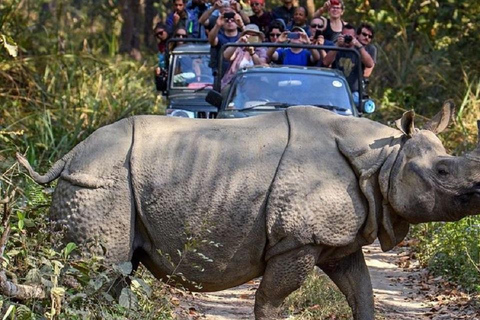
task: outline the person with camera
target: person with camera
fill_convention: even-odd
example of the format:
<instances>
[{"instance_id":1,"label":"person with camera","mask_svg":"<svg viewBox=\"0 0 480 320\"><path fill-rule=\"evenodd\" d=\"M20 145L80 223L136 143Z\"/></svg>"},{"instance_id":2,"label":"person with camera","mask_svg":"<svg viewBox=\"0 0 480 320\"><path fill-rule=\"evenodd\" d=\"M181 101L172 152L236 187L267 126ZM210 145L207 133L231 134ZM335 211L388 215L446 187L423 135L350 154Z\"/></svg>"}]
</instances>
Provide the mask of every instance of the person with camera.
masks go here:
<instances>
[{"instance_id":1,"label":"person with camera","mask_svg":"<svg viewBox=\"0 0 480 320\"><path fill-rule=\"evenodd\" d=\"M326 40L323 34L324 24L324 22L319 18L315 18L311 20L309 28L310 28L310 40L312 44L324 46L335 46L335 42L328 40ZM324 67L323 60L325 57L327 53L327 51L323 49L319 50L319 51L321 59L318 61L317 66L322 67Z\"/></svg>"},{"instance_id":2,"label":"person with camera","mask_svg":"<svg viewBox=\"0 0 480 320\"><path fill-rule=\"evenodd\" d=\"M166 89L167 77L168 74L166 68L166 59L165 55L166 51L166 43L169 37L166 25L160 22L156 24L154 30L154 34L157 40L157 45L158 53L157 51L158 60L158 64L155 68L155 82L157 91L163 91Z\"/></svg>"},{"instance_id":3,"label":"person with camera","mask_svg":"<svg viewBox=\"0 0 480 320\"><path fill-rule=\"evenodd\" d=\"M343 27L347 23L341 19L344 13L344 5L343 0L328 0L313 14L313 18L318 18L322 20L323 24L323 35L326 40L335 41L337 37L341 34ZM322 16L325 12L329 12L329 19Z\"/></svg>"},{"instance_id":4,"label":"person with camera","mask_svg":"<svg viewBox=\"0 0 480 320\"><path fill-rule=\"evenodd\" d=\"M284 48L270 47L267 52L267 55L271 61L277 64L288 65L306 66L315 64L320 58L320 54L317 49L294 48ZM293 27L291 32L287 31L283 32L277 40L276 42L279 43L306 44L311 44L309 37L303 29L299 27Z\"/></svg>"},{"instance_id":5,"label":"person with camera","mask_svg":"<svg viewBox=\"0 0 480 320\"><path fill-rule=\"evenodd\" d=\"M214 0L213 4L210 8L203 12L199 19L199 23L205 26L206 29L209 30L213 29L218 18L222 14L228 11L232 11L238 13L241 18L244 25L250 23L249 18L245 11L241 7L240 3L235 0Z\"/></svg>"},{"instance_id":6,"label":"person with camera","mask_svg":"<svg viewBox=\"0 0 480 320\"><path fill-rule=\"evenodd\" d=\"M329 66L329 65L343 72L351 90L354 95L355 102L358 103L359 99L358 100L359 82L358 65L361 64L362 70L373 67L374 63L372 58L365 48L363 44L358 41L355 29L352 25L348 24L342 29L342 34L338 36L336 43L337 47L354 49L358 50L360 57L360 61L356 54L352 52L331 50L326 55L323 60L324 65Z\"/></svg>"},{"instance_id":7,"label":"person with camera","mask_svg":"<svg viewBox=\"0 0 480 320\"><path fill-rule=\"evenodd\" d=\"M266 49L259 47L256 48L249 46L243 47L227 47L224 52L224 59L231 62L230 67L221 80L221 87L223 88L228 84L239 69L250 67L257 65L267 65L267 56ZM236 43L243 43L247 45L250 43L262 43L265 39L265 35L260 31L258 26L254 24L247 24Z\"/></svg>"},{"instance_id":8,"label":"person with camera","mask_svg":"<svg viewBox=\"0 0 480 320\"><path fill-rule=\"evenodd\" d=\"M227 43L236 42L240 36L240 30L244 30L244 25L241 16L228 7L225 12L220 15L217 20L214 27L209 31L208 39L211 46L211 53L210 66L214 72L214 76L218 71L218 64L220 60L219 56L222 45ZM228 60L224 59L223 61L221 78L222 77L231 64Z\"/></svg>"}]
</instances>

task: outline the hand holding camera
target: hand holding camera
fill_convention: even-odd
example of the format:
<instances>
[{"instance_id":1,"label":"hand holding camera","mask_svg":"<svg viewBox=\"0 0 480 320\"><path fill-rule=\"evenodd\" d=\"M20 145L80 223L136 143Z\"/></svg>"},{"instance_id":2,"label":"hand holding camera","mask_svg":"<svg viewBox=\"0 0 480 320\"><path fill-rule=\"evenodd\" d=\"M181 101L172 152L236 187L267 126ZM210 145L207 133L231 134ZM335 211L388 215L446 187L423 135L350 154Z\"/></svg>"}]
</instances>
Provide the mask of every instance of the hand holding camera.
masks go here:
<instances>
[{"instance_id":1,"label":"hand holding camera","mask_svg":"<svg viewBox=\"0 0 480 320\"><path fill-rule=\"evenodd\" d=\"M296 40L300 39L300 34L296 32L289 32L287 35L287 39L292 40Z\"/></svg>"},{"instance_id":2,"label":"hand holding camera","mask_svg":"<svg viewBox=\"0 0 480 320\"><path fill-rule=\"evenodd\" d=\"M219 9L223 6L223 0L218 0L214 2L213 7L218 10Z\"/></svg>"},{"instance_id":3,"label":"hand holding camera","mask_svg":"<svg viewBox=\"0 0 480 320\"><path fill-rule=\"evenodd\" d=\"M286 42L288 39L288 35L291 34L287 31L283 31L285 32L282 32L280 36L277 38L277 42L282 43Z\"/></svg>"},{"instance_id":4,"label":"hand holding camera","mask_svg":"<svg viewBox=\"0 0 480 320\"><path fill-rule=\"evenodd\" d=\"M299 35L301 42L305 44L309 44L311 43L309 38L307 34L305 33L299 33Z\"/></svg>"}]
</instances>

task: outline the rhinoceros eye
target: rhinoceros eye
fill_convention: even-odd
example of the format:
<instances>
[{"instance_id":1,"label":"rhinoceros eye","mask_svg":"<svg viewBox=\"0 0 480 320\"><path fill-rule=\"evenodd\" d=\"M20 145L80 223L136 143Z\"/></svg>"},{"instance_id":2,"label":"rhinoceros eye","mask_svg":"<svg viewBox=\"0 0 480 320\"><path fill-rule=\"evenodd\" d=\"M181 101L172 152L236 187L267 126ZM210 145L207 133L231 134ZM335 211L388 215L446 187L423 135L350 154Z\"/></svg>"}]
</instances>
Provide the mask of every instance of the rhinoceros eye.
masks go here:
<instances>
[{"instance_id":1,"label":"rhinoceros eye","mask_svg":"<svg viewBox=\"0 0 480 320\"><path fill-rule=\"evenodd\" d=\"M438 174L442 176L447 176L449 174L448 171L444 170L446 169L441 168L440 167L437 171Z\"/></svg>"}]
</instances>

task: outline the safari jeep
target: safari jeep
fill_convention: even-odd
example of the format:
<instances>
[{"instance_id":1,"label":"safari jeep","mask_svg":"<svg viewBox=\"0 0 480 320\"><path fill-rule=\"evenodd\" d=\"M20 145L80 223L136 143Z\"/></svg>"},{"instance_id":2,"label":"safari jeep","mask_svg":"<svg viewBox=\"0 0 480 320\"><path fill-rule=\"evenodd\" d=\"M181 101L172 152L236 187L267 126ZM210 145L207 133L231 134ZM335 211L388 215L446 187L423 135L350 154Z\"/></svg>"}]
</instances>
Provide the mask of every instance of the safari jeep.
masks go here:
<instances>
[{"instance_id":1,"label":"safari jeep","mask_svg":"<svg viewBox=\"0 0 480 320\"><path fill-rule=\"evenodd\" d=\"M358 117L363 113L372 113L375 109L375 103L360 92L359 96L365 97L360 101L356 102L350 90L347 82L342 72L334 69L326 68L276 65L256 66L239 70L235 75L228 88L224 88L220 95L217 81L215 90L210 91L206 98L208 102L220 109L217 118L239 118L252 116L273 111L279 111L291 106L300 105L310 105L330 110L341 115ZM289 47L300 46L291 44L286 45L274 44L282 47ZM270 46L275 45L270 43L268 44L257 44L253 46ZM238 44L228 44L228 46L238 46ZM342 49L334 48L338 50L351 50L349 49ZM299 45L303 47L310 47L305 45Z\"/></svg>"},{"instance_id":2,"label":"safari jeep","mask_svg":"<svg viewBox=\"0 0 480 320\"><path fill-rule=\"evenodd\" d=\"M168 103L166 111L166 116L171 116L191 118L215 118L217 114L217 108L206 102L205 98L208 92L212 89L214 81L211 68L209 67L210 55L210 46L205 40L193 39L172 39L168 41L167 46L174 45L174 49L167 52L168 76L163 85L164 90L161 92L167 99Z\"/></svg>"}]
</instances>

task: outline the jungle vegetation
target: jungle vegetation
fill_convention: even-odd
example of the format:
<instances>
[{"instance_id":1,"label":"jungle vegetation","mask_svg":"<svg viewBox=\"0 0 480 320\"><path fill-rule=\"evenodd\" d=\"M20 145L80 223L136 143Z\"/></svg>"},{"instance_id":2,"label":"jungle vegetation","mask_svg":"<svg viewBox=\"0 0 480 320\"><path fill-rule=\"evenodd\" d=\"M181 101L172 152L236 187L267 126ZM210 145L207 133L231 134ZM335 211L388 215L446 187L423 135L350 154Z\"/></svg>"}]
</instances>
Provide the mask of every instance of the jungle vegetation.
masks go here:
<instances>
[{"instance_id":1,"label":"jungle vegetation","mask_svg":"<svg viewBox=\"0 0 480 320\"><path fill-rule=\"evenodd\" d=\"M9 236L0 242L1 272L19 283L40 285L48 289L49 295L21 301L0 297L0 310L5 319L25 319L44 318L78 319L82 318L169 319L173 315L167 289L142 269L131 279L129 287L121 292L119 301L113 298L111 279L128 276L131 265L120 265L113 269L104 267L101 257L83 256L70 257L77 244L59 245L59 234L50 232L47 212L53 186L46 188L37 185L20 170L15 158L15 151L25 153L32 166L43 173L57 159L99 127L135 114L164 114L164 102L154 89L153 70L156 60L152 26L165 17L170 7L168 0L1 0L0 8L0 214L3 218L0 233ZM405 110L414 109L418 116L417 126L434 114L445 99L453 99L457 106L456 123L440 137L451 153L460 154L474 147L477 138L476 120L480 118L480 59L478 45L480 41L480 6L477 1L457 0L357 0L346 0L345 20L355 25L363 21L371 22L376 28L375 42L379 50L379 57L371 81L371 94L379 107L373 118L385 124L392 124ZM409 236L419 239L418 254L423 264L436 273L458 282L467 291L480 293L480 218L470 217L458 223L431 223L415 227ZM300 4L313 8L324 3L316 0L300 0ZM274 0L266 5L271 8L281 1Z\"/></svg>"}]
</instances>

